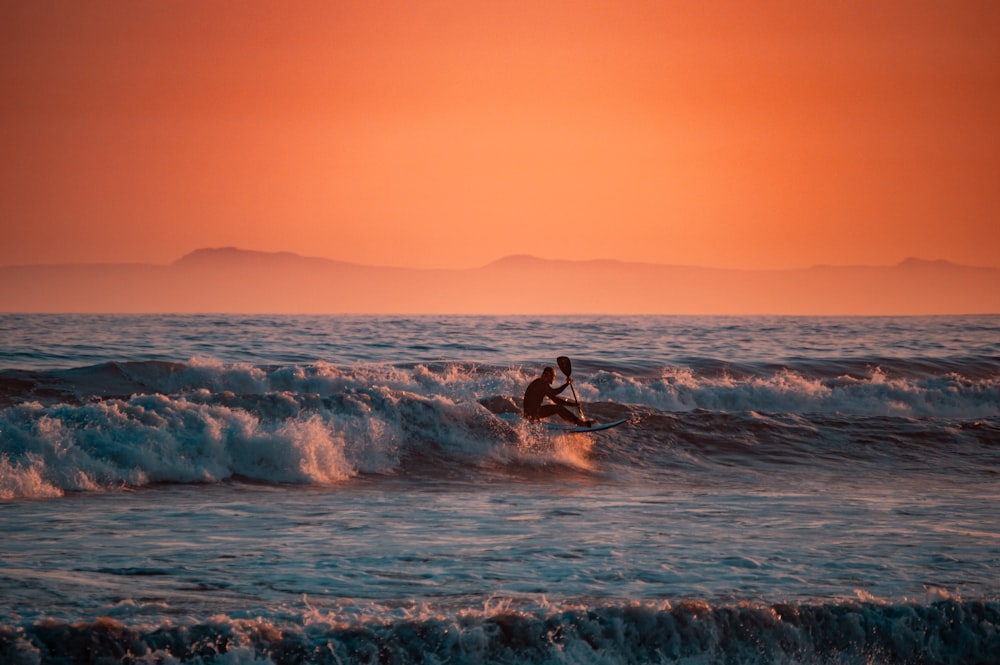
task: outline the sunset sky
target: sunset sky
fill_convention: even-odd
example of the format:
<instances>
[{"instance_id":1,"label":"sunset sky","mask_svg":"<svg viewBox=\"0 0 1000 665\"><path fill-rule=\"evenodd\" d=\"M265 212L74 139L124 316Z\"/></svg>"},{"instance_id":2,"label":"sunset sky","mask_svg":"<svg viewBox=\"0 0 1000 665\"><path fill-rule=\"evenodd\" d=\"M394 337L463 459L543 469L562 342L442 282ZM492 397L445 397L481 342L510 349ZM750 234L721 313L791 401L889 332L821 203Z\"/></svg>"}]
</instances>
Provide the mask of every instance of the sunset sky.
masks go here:
<instances>
[{"instance_id":1,"label":"sunset sky","mask_svg":"<svg viewBox=\"0 0 1000 665\"><path fill-rule=\"evenodd\" d=\"M0 154L0 265L75 262L170 262L196 248L227 246L302 254L376 265L466 269L518 252L553 259L613 258L627 261L743 268L791 268L824 263L890 265L912 256L986 266L1000 266L1000 2L894 0L822 1L391 2L367 1L266 2L14 0L0 3Z\"/></svg>"}]
</instances>

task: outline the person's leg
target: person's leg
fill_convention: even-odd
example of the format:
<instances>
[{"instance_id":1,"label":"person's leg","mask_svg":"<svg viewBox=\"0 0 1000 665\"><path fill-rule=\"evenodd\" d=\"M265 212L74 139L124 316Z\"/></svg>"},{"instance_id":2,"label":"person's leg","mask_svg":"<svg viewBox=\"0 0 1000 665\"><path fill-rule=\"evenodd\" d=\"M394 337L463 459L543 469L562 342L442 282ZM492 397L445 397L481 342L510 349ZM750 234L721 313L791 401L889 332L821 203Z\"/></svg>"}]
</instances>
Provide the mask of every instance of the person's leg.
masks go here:
<instances>
[{"instance_id":1,"label":"person's leg","mask_svg":"<svg viewBox=\"0 0 1000 665\"><path fill-rule=\"evenodd\" d=\"M547 418L553 415L557 415L566 421L578 425L585 424L564 406L555 404L546 404L541 406L538 412L538 417L542 419Z\"/></svg>"}]
</instances>

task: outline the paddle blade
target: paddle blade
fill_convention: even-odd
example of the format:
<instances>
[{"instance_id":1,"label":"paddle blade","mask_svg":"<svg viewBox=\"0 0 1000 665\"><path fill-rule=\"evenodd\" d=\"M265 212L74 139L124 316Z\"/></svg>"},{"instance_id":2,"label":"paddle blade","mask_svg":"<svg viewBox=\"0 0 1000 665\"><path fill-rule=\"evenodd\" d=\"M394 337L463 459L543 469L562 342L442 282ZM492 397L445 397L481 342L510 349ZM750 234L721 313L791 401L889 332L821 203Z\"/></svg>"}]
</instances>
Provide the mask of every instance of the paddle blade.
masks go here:
<instances>
[{"instance_id":1,"label":"paddle blade","mask_svg":"<svg viewBox=\"0 0 1000 665\"><path fill-rule=\"evenodd\" d=\"M572 366L570 358L565 356L561 356L557 358L557 363L562 372L568 377L572 375Z\"/></svg>"}]
</instances>

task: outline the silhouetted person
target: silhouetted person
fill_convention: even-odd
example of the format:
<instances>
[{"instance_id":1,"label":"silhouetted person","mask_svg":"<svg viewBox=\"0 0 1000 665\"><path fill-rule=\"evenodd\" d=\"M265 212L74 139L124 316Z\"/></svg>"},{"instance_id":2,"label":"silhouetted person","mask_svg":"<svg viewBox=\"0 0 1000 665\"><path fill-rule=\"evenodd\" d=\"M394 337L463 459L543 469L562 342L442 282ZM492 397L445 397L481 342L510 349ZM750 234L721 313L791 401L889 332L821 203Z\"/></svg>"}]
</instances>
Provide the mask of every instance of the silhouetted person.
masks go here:
<instances>
[{"instance_id":1,"label":"silhouetted person","mask_svg":"<svg viewBox=\"0 0 1000 665\"><path fill-rule=\"evenodd\" d=\"M528 386L524 395L523 405L524 417L529 420L536 421L556 415L579 426L589 426L592 421L586 421L578 417L565 407L570 406L580 406L577 402L563 399L558 396L571 384L573 378L567 378L567 382L557 388L552 387L556 373L552 367L546 367L539 378L535 379ZM546 398L554 403L543 403Z\"/></svg>"}]
</instances>

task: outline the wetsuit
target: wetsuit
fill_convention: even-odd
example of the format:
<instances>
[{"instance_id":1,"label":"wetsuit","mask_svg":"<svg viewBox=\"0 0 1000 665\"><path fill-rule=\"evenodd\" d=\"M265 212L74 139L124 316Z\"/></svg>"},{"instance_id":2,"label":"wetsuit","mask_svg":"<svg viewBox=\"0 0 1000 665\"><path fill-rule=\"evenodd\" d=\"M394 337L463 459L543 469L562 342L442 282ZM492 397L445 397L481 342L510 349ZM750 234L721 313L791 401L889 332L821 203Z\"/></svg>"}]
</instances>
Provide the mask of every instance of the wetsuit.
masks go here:
<instances>
[{"instance_id":1,"label":"wetsuit","mask_svg":"<svg viewBox=\"0 0 1000 665\"><path fill-rule=\"evenodd\" d=\"M544 378L539 378L532 381L526 389L524 397L524 416L530 420L538 420L554 415L558 415L564 419L575 424L579 423L579 419L564 406L567 402L557 396L570 384L566 383L558 388L552 388ZM552 400L555 404L542 404L546 397Z\"/></svg>"}]
</instances>

